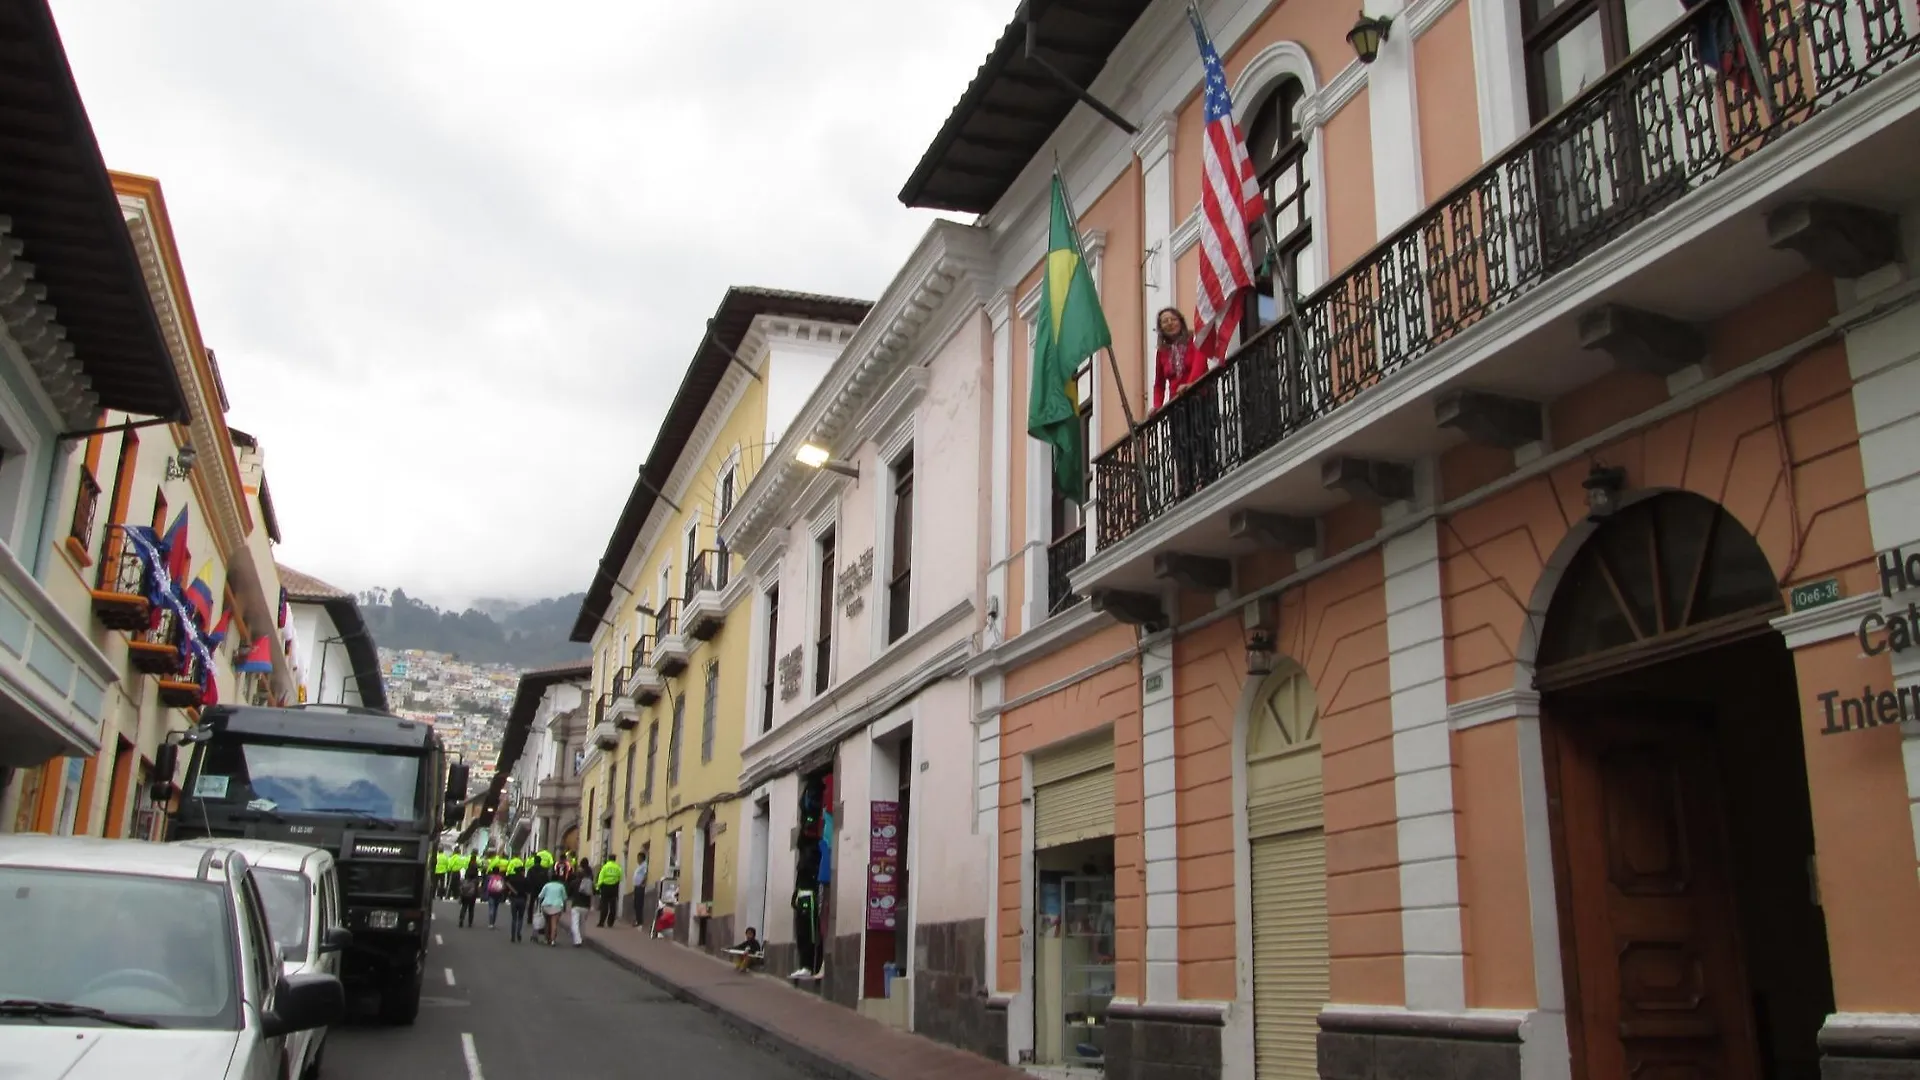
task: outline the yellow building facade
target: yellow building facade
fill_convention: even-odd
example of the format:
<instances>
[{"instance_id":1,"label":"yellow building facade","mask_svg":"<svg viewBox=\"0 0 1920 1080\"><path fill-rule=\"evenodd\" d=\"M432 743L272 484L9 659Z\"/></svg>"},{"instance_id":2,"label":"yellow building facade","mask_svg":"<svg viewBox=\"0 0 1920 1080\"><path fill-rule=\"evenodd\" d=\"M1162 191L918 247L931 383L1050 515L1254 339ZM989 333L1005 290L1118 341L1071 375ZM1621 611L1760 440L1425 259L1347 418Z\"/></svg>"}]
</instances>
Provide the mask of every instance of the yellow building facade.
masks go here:
<instances>
[{"instance_id":1,"label":"yellow building facade","mask_svg":"<svg viewBox=\"0 0 1920 1080\"><path fill-rule=\"evenodd\" d=\"M770 682L772 668L752 650L745 600L756 594L739 555L726 550L715 530L868 310L865 302L762 289L729 288L690 364L624 507L582 606L571 638L592 645L592 724L582 776L580 850L596 861L616 857L629 880L643 855L649 868L640 911L650 919L662 904L675 908L675 939L713 951L733 942L741 763L749 681Z\"/></svg>"}]
</instances>

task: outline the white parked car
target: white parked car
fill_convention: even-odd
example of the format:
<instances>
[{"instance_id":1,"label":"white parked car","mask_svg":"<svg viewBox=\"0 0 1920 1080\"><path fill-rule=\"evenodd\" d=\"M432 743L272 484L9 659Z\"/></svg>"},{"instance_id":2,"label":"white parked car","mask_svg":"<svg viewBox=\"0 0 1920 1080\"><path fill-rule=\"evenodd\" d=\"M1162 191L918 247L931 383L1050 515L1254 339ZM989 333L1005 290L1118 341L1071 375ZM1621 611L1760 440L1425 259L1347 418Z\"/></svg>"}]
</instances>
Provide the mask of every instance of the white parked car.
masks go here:
<instances>
[{"instance_id":1,"label":"white parked car","mask_svg":"<svg viewBox=\"0 0 1920 1080\"><path fill-rule=\"evenodd\" d=\"M28 1080L288 1080L287 1036L337 1023L345 1012L344 992L337 977L319 973L284 975L268 929L267 903L247 857L229 848L29 835L0 835L0 1078Z\"/></svg>"},{"instance_id":2,"label":"white parked car","mask_svg":"<svg viewBox=\"0 0 1920 1080\"><path fill-rule=\"evenodd\" d=\"M266 906L269 932L279 951L282 974L290 977L313 973L339 977L341 952L352 941L342 916L339 881L334 857L324 850L290 843L237 839L181 841L184 846L223 847L241 854L252 867L254 879ZM317 1028L287 1034L288 1076L311 1080L319 1075L327 1029Z\"/></svg>"}]
</instances>

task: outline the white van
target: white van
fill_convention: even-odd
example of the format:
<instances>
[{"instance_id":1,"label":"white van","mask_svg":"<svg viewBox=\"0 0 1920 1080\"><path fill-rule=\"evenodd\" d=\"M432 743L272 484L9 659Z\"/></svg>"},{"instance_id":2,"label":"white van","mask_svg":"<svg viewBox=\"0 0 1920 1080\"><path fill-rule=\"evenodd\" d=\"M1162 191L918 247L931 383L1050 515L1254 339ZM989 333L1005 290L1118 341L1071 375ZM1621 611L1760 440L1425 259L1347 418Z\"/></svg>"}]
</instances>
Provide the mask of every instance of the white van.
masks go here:
<instances>
[{"instance_id":1,"label":"white van","mask_svg":"<svg viewBox=\"0 0 1920 1080\"><path fill-rule=\"evenodd\" d=\"M183 846L218 847L238 852L249 862L267 910L269 929L278 951L283 975L321 974L338 977L341 953L352 938L342 918L339 882L334 857L324 850L290 843L232 838L180 841ZM320 1027L287 1035L288 1076L314 1080L319 1074L327 1029Z\"/></svg>"}]
</instances>

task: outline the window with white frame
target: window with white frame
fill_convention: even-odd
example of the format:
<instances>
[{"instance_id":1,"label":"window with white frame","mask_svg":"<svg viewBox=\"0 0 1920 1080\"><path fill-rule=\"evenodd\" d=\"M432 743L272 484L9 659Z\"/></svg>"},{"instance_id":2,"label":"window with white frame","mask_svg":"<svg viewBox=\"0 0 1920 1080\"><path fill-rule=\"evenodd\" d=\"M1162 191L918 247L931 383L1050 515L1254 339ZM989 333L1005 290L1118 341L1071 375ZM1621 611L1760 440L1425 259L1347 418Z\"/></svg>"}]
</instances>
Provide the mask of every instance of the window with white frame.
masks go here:
<instances>
[{"instance_id":1,"label":"window with white frame","mask_svg":"<svg viewBox=\"0 0 1920 1080\"><path fill-rule=\"evenodd\" d=\"M913 556L914 476L914 446L911 442L895 459L890 467L892 486L886 581L887 596L885 640L889 645L908 633L911 612L911 576Z\"/></svg>"},{"instance_id":2,"label":"window with white frame","mask_svg":"<svg viewBox=\"0 0 1920 1080\"><path fill-rule=\"evenodd\" d=\"M716 505L717 509L715 542L716 558L714 588L723 589L727 586L730 575L729 555L726 543L718 531L718 522L730 514L735 502L738 464L730 464L722 472L717 491Z\"/></svg>"},{"instance_id":3,"label":"window with white frame","mask_svg":"<svg viewBox=\"0 0 1920 1080\"><path fill-rule=\"evenodd\" d=\"M835 530L830 526L816 539L815 558L816 600L817 604L814 640L813 694L825 693L831 683L833 634L835 618L834 591L834 578L836 569Z\"/></svg>"},{"instance_id":4,"label":"window with white frame","mask_svg":"<svg viewBox=\"0 0 1920 1080\"><path fill-rule=\"evenodd\" d=\"M776 583L768 587L764 595L765 616L763 675L761 686L761 713L759 730L762 734L770 730L772 726L776 686L778 654L779 587Z\"/></svg>"}]
</instances>

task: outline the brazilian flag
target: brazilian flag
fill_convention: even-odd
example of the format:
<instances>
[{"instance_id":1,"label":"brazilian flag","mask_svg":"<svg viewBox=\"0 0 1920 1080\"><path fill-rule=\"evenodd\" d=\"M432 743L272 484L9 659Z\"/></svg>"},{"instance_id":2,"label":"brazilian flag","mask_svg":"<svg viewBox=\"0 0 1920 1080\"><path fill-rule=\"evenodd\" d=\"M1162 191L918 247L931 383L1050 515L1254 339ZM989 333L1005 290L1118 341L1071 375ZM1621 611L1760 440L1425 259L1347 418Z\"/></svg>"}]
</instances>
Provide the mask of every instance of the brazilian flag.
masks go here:
<instances>
[{"instance_id":1,"label":"brazilian flag","mask_svg":"<svg viewBox=\"0 0 1920 1080\"><path fill-rule=\"evenodd\" d=\"M1076 372L1091 355L1111 345L1111 334L1084 256L1061 178L1056 171L1052 181L1050 236L1043 272L1042 291L1036 321L1027 433L1050 446L1057 488L1083 504L1087 501L1087 448L1082 445Z\"/></svg>"}]
</instances>

